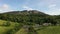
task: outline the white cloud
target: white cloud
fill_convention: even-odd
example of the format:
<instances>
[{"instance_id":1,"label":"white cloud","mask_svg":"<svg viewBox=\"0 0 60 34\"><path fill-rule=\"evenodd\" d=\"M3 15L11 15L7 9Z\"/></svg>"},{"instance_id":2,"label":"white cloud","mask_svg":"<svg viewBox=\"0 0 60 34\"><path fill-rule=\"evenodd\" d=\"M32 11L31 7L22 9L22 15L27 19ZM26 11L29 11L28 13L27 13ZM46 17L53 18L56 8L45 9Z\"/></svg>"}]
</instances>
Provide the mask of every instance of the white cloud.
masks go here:
<instances>
[{"instance_id":1,"label":"white cloud","mask_svg":"<svg viewBox=\"0 0 60 34\"><path fill-rule=\"evenodd\" d=\"M47 6L45 8L48 10L42 10L46 13L52 15L60 15L60 9L58 3L59 0L48 0L44 2L43 1L43 6ZM46 2L46 3L45 4L45 2Z\"/></svg>"},{"instance_id":2,"label":"white cloud","mask_svg":"<svg viewBox=\"0 0 60 34\"><path fill-rule=\"evenodd\" d=\"M25 10L33 10L33 9L29 7L24 5L22 8Z\"/></svg>"},{"instance_id":3,"label":"white cloud","mask_svg":"<svg viewBox=\"0 0 60 34\"><path fill-rule=\"evenodd\" d=\"M52 4L47 7L51 8L56 7L56 4Z\"/></svg>"},{"instance_id":4,"label":"white cloud","mask_svg":"<svg viewBox=\"0 0 60 34\"><path fill-rule=\"evenodd\" d=\"M9 7L9 5L5 4L4 4L0 6L0 9L8 9Z\"/></svg>"},{"instance_id":5,"label":"white cloud","mask_svg":"<svg viewBox=\"0 0 60 34\"><path fill-rule=\"evenodd\" d=\"M46 11L44 12L51 15L60 15L60 8L52 8L54 9L51 8Z\"/></svg>"},{"instance_id":6,"label":"white cloud","mask_svg":"<svg viewBox=\"0 0 60 34\"><path fill-rule=\"evenodd\" d=\"M60 15L60 8L58 8L56 4L52 4L48 5L48 10L45 10L45 13L52 15Z\"/></svg>"},{"instance_id":7,"label":"white cloud","mask_svg":"<svg viewBox=\"0 0 60 34\"><path fill-rule=\"evenodd\" d=\"M60 0L40 0L37 5L38 8L40 5L40 10L42 8L42 10L40 11L42 11L48 14L53 15L60 15L60 4L59 6Z\"/></svg>"},{"instance_id":8,"label":"white cloud","mask_svg":"<svg viewBox=\"0 0 60 34\"><path fill-rule=\"evenodd\" d=\"M0 13L7 12L10 10L10 6L8 4L4 4L0 6Z\"/></svg>"},{"instance_id":9,"label":"white cloud","mask_svg":"<svg viewBox=\"0 0 60 34\"><path fill-rule=\"evenodd\" d=\"M1 7L4 9L8 9L10 7L6 4L5 4Z\"/></svg>"}]
</instances>

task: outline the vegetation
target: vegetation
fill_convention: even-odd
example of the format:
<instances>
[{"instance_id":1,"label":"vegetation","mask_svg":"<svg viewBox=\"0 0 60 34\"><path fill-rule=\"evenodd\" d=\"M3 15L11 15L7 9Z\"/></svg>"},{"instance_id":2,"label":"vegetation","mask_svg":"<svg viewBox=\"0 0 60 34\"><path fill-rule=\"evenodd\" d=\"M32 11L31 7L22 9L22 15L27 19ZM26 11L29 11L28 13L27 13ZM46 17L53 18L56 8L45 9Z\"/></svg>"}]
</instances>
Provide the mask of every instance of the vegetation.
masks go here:
<instances>
[{"instance_id":1,"label":"vegetation","mask_svg":"<svg viewBox=\"0 0 60 34\"><path fill-rule=\"evenodd\" d=\"M49 23L56 25L57 22L59 22L59 18L57 18L57 17L45 14L36 10L30 10L32 11L23 10L25 11L21 11L9 12L1 14L0 15L0 19L9 21L21 23L23 23L27 22L25 23L30 22L38 24Z\"/></svg>"},{"instance_id":2,"label":"vegetation","mask_svg":"<svg viewBox=\"0 0 60 34\"><path fill-rule=\"evenodd\" d=\"M60 26L50 26L44 29L36 31L39 33L37 34L60 34Z\"/></svg>"},{"instance_id":3,"label":"vegetation","mask_svg":"<svg viewBox=\"0 0 60 34\"><path fill-rule=\"evenodd\" d=\"M59 32L56 31L60 31L59 29L60 25L60 15L54 15L52 16L39 11L35 10L31 10L29 11L25 10L23 11L14 11L5 13L1 13L0 16L0 34L56 34L60 34ZM51 31L52 31L52 32L51 33ZM49 33L47 33L47 32L48 32Z\"/></svg>"}]
</instances>

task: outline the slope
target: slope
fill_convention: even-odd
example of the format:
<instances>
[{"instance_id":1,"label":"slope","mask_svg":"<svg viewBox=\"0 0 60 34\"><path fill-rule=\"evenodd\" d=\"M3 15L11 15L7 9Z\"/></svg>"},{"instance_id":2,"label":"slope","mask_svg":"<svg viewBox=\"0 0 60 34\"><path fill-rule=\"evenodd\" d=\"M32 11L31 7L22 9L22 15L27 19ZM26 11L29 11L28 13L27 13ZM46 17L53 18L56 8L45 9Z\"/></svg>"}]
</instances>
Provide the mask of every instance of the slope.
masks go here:
<instances>
[{"instance_id":1,"label":"slope","mask_svg":"<svg viewBox=\"0 0 60 34\"><path fill-rule=\"evenodd\" d=\"M13 34L21 28L20 26L22 26L18 23L9 21L1 20L0 21L0 34Z\"/></svg>"},{"instance_id":2,"label":"slope","mask_svg":"<svg viewBox=\"0 0 60 34\"><path fill-rule=\"evenodd\" d=\"M36 31L39 33L37 34L60 34L60 26L50 26L44 29Z\"/></svg>"}]
</instances>

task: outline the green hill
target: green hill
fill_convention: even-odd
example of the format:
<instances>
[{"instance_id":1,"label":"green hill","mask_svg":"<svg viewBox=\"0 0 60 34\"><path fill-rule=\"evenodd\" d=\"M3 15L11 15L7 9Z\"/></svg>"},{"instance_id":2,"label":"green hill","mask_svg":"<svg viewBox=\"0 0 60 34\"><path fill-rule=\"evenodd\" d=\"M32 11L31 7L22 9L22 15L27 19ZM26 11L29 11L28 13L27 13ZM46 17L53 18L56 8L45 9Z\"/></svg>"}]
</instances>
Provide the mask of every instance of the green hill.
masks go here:
<instances>
[{"instance_id":1,"label":"green hill","mask_svg":"<svg viewBox=\"0 0 60 34\"><path fill-rule=\"evenodd\" d=\"M52 15L54 16L46 14L40 11L34 10L28 10L30 11L25 10L23 11L14 11L3 13L0 14L0 34L60 34L59 30L60 32L60 16L58 15Z\"/></svg>"},{"instance_id":2,"label":"green hill","mask_svg":"<svg viewBox=\"0 0 60 34\"><path fill-rule=\"evenodd\" d=\"M21 23L26 23L30 22L38 24L49 23L51 23L55 25L57 23L55 19L56 18L54 18L50 15L44 13L40 11L35 10L31 10L29 11L25 10L23 11L13 11L5 13L0 14L0 19L9 21ZM53 23L54 22L56 23Z\"/></svg>"}]
</instances>

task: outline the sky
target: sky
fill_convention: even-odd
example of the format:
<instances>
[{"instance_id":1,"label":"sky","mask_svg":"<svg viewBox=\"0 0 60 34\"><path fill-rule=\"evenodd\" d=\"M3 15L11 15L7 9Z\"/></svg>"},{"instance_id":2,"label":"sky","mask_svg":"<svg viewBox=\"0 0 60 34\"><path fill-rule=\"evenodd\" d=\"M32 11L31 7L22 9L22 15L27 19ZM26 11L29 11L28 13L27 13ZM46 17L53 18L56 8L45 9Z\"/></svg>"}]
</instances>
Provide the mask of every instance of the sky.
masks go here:
<instances>
[{"instance_id":1,"label":"sky","mask_svg":"<svg viewBox=\"0 0 60 34\"><path fill-rule=\"evenodd\" d=\"M0 13L12 11L16 11L27 10L38 10L47 14L54 15L60 15L60 0L0 0Z\"/></svg>"}]
</instances>

